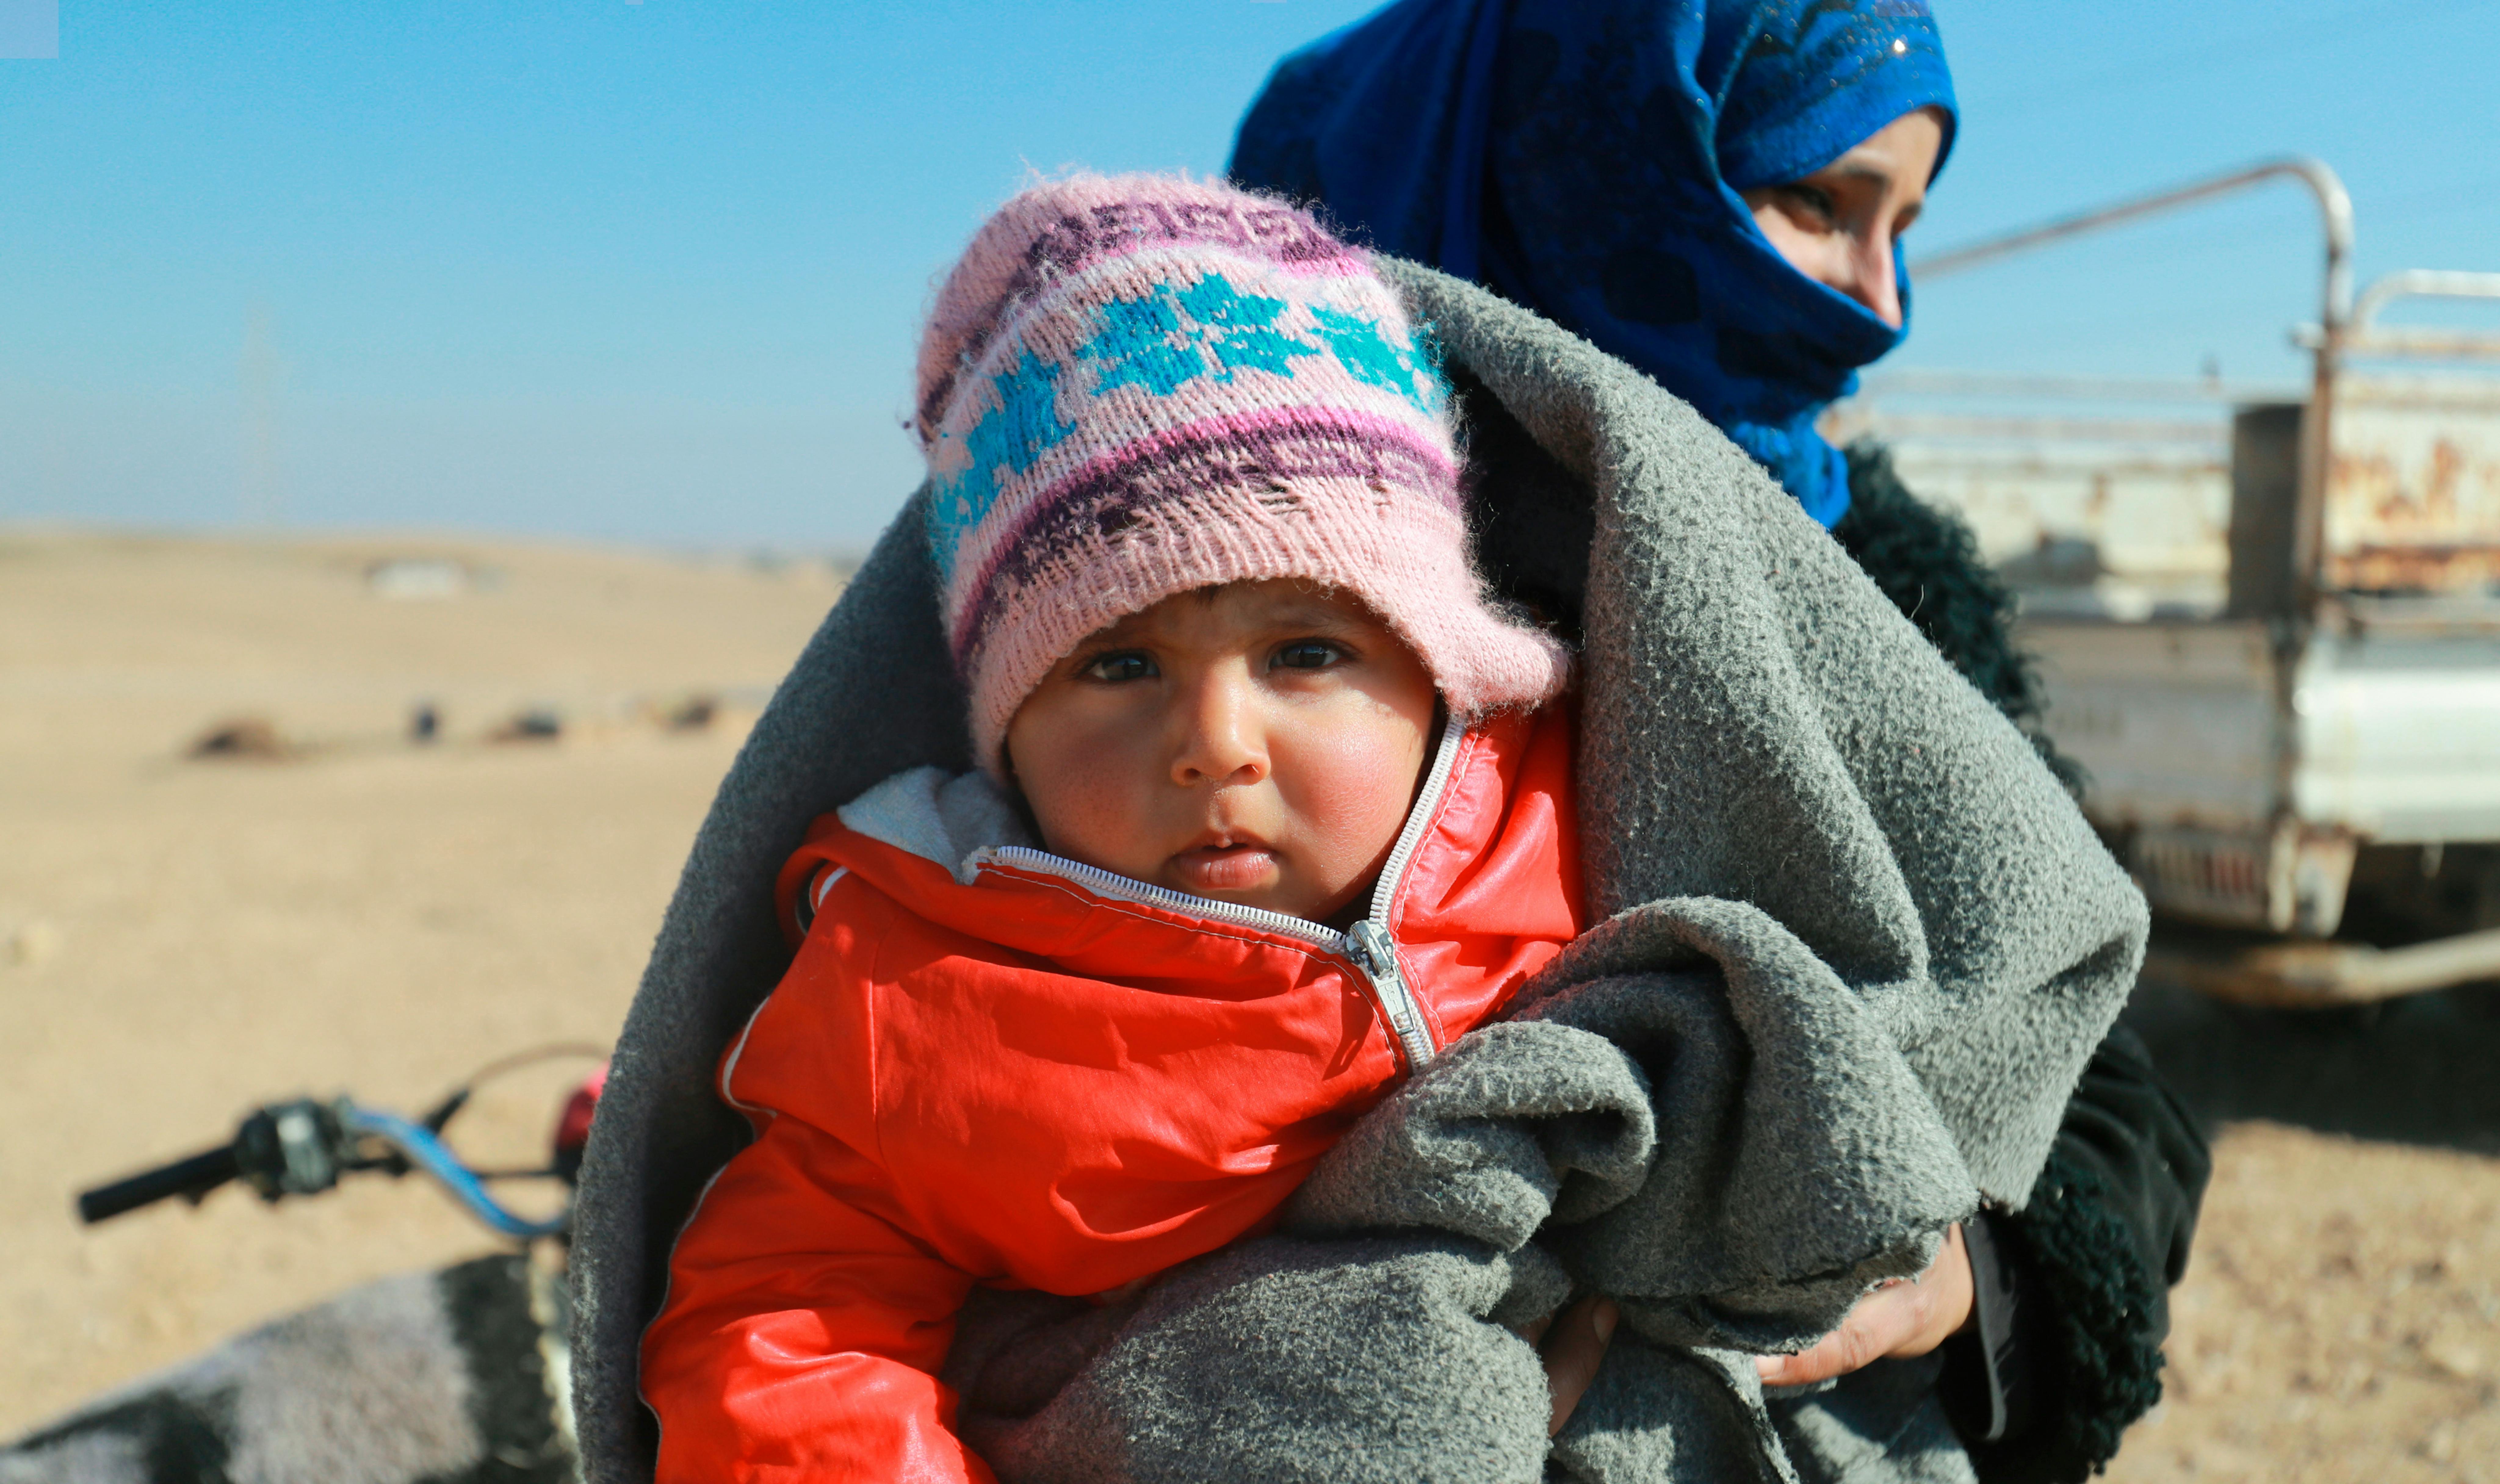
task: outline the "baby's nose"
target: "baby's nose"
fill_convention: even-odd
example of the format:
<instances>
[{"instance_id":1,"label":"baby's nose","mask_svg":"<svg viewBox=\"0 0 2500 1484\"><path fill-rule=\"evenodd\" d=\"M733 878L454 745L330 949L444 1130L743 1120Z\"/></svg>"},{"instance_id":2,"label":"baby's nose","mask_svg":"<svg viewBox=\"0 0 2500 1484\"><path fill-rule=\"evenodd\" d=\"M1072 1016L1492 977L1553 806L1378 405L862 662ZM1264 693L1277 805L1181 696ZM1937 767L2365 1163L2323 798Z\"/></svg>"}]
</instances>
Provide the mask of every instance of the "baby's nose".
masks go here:
<instances>
[{"instance_id":1,"label":"baby's nose","mask_svg":"<svg viewBox=\"0 0 2500 1484\"><path fill-rule=\"evenodd\" d=\"M1182 697L1183 730L1172 762L1173 781L1183 785L1254 782L1266 775L1267 762L1256 698L1247 677L1207 675Z\"/></svg>"}]
</instances>

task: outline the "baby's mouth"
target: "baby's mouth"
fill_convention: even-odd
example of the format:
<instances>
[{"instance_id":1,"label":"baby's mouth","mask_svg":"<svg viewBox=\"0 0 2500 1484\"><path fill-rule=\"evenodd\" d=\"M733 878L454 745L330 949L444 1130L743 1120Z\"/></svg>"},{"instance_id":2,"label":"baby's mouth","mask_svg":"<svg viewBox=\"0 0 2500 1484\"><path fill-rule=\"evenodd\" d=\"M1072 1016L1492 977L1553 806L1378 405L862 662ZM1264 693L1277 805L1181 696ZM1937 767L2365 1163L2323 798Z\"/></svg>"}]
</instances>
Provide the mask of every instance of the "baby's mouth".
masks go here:
<instances>
[{"instance_id":1,"label":"baby's mouth","mask_svg":"<svg viewBox=\"0 0 2500 1484\"><path fill-rule=\"evenodd\" d=\"M1261 888L1275 883L1281 865L1275 851L1254 841L1201 844L1183 851L1171 858L1173 868L1188 889L1197 894L1232 893Z\"/></svg>"}]
</instances>

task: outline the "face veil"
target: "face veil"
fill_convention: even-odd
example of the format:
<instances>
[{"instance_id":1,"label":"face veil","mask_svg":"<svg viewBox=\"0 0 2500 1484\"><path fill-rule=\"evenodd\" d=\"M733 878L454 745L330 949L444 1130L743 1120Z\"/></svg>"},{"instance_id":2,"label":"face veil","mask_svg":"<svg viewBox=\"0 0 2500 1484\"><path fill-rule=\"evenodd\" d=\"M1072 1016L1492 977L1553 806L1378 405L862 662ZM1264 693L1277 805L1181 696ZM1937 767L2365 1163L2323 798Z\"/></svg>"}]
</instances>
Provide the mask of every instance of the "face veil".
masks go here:
<instances>
[{"instance_id":1,"label":"face veil","mask_svg":"<svg viewBox=\"0 0 2500 1484\"><path fill-rule=\"evenodd\" d=\"M1231 169L1235 180L1314 203L1372 246L1483 282L1639 368L1696 407L1776 475L1819 522L1833 524L1849 504L1844 460L1813 428L1821 409L1855 388L1855 373L1904 338L1861 305L1793 270L1757 228L1740 190L1807 176L1901 114L1928 105L1943 110L1948 152L1956 114L1951 81L1926 0L1401 0L1281 62L1241 126Z\"/></svg>"}]
</instances>

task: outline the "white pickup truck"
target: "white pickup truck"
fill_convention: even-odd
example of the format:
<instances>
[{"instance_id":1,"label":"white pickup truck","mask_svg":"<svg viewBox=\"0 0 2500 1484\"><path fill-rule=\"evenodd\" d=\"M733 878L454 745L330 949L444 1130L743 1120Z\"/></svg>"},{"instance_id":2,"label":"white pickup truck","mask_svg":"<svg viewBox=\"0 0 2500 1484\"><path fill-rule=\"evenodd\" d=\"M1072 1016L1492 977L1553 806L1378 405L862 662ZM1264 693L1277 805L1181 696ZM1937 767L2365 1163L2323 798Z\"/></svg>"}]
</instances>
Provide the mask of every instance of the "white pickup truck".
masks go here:
<instances>
[{"instance_id":1,"label":"white pickup truck","mask_svg":"<svg viewBox=\"0 0 2500 1484\"><path fill-rule=\"evenodd\" d=\"M2500 976L2500 336L2380 326L2380 309L2404 297L2500 300L2500 274L2402 273L2350 293L2351 210L2341 184L2321 163L2287 159L2052 224L1913 266L1925 277L2274 178L2303 181L2318 198L2328 242L2321 321L2294 332L2317 363L2307 388L1902 372L1880 375L1829 416L1832 436L1883 438L1908 487L1961 513L2023 600L2022 642L2039 658L2052 740L2089 774L2085 808L2141 883L2164 925L2155 941L2164 973L2221 995L2279 1004L2351 1003Z\"/></svg>"}]
</instances>

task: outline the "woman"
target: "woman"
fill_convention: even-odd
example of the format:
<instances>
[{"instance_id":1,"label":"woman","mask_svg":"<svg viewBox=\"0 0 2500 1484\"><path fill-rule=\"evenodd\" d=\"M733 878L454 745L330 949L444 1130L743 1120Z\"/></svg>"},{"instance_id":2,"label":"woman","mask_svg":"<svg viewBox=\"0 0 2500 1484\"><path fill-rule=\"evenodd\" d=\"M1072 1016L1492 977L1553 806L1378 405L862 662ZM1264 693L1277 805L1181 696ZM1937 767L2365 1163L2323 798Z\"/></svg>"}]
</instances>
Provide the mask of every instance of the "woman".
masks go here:
<instances>
[{"instance_id":1,"label":"woman","mask_svg":"<svg viewBox=\"0 0 2500 1484\"><path fill-rule=\"evenodd\" d=\"M1540 553L1579 627L1576 800L1584 900L1603 924L1574 941L1496 1028L1445 1039L1322 1158L1272 1230L1107 1295L977 1289L953 1328L941 1369L953 1432L1007 1479L1210 1479L1728 1484L1975 1480L1925 1356L1860 1367L1825 1388L1768 1398L1748 1356L1807 1350L1882 1281L1917 1277L1982 1201L2021 1206L2053 1155L2069 1094L2123 1001L2148 930L2142 899L2020 734L1924 640L1748 454L1637 370L1480 287L1399 258L1370 263L1476 400L1465 477L1491 501L1542 500L1581 521L1576 579L1561 545ZM966 768L968 701L937 613L935 486L924 486L879 542L748 738L702 831L618 1047L576 1203L575 1401L586 1476L597 1484L649 1477L652 1438L635 1394L635 1340L662 1298L663 1254L740 1135L710 1074L791 955L770 908L776 872L811 819L903 767ZM1318 448L1287 436L1170 480L1069 448L1047 475L1101 502L1105 535L1148 540L1220 490L1249 527L1300 528L1314 478L1388 477L1361 436ZM1347 329L1323 315L1287 325L1282 302L1205 279L1186 294L1141 299L1175 375L1292 378L1296 358ZM1069 211L1023 266L1040 283L1090 281L1146 238L1260 244L1303 274L1331 272L1297 212L1259 204L1234 212ZM1575 1291L1616 1300L1623 1322L1583 1385L1557 1376L1514 1332L1562 1311ZM1036 468L1067 440L1039 414L1015 420L977 459L990 475ZM995 347L986 397L1030 396L1029 356ZM1114 1041L1085 1054L1197 1065L1190 1045ZM1353 996L1336 1032L1350 1049L1380 1036L1384 1021ZM1384 386L1415 377L1419 345L1365 361ZM1357 954L1377 985L1404 982L1394 943Z\"/></svg>"},{"instance_id":2,"label":"woman","mask_svg":"<svg viewBox=\"0 0 2500 1484\"><path fill-rule=\"evenodd\" d=\"M1690 403L1769 470L1972 683L2020 725L2037 719L2040 698L2008 631L2012 604L1959 522L1912 499L1875 444L1835 450L1815 420L1906 333L1910 284L1896 248L1950 150L1957 121L1951 80L1924 0L1405 0L1284 61L1245 118L1231 170L1235 178L1313 203L1381 249L1476 280L1625 359ZM1814 1352L1763 1368L1765 1381L1795 1384L1946 1345L1945 1397L1984 1477L2080 1477L2115 1453L2119 1433L2157 1398L2166 1285L2180 1277L2207 1169L2203 1145L2129 1033L2106 1042L2077 1090L2050 1165L2022 1213L1985 1212L1918 1282L1878 1291ZM1495 403L1469 399L1478 461L1509 471L1477 487L1486 559L1514 595L1568 621L1585 581L1589 502Z\"/></svg>"},{"instance_id":3,"label":"woman","mask_svg":"<svg viewBox=\"0 0 2500 1484\"><path fill-rule=\"evenodd\" d=\"M1813 435L1799 374L1833 361L1810 315L1826 292L1794 274L1796 317L1757 338L1712 319L1742 284L1701 248L1750 241L1750 206L1723 210L1700 246L1556 233L1553 249L1597 264L1577 301L1709 350L1741 448L1640 371L1473 283L1389 256L1374 262L1465 391L1474 514L1502 583L1582 635L1579 800L1588 901L1605 919L1500 1034L1464 1038L1374 1109L1300 1190L1284 1223L1131 1292L1085 1297L980 1290L952 1338L940 1378L959 1403L950 1425L1007 1478L1690 1481L1972 1477L1926 1355L1856 1368L1827 1389L1767 1400L1746 1354L1794 1353L1835 1330L1881 1352L1963 1327L1974 1263L1957 1260L1853 1311L1877 1280L1917 1276L1982 1196L2028 1210L2011 1233L2073 1335L2128 1338L2160 1282L2125 1286L2094 1259L2161 1223L2110 1216L2142 1143L2093 1139L2158 1119L2067 1114L2066 1098L2122 1000L2145 934L2143 901L2026 745L1763 472L1847 478ZM649 1477L653 1439L636 1396L635 1340L660 1302L668 1244L741 1133L711 1086L718 1056L790 959L770 906L775 875L811 819L905 767L966 767L967 699L938 627L927 487L889 529L749 737L703 830L621 1038L576 1204L576 1421L593 1484ZM1606 157L1652 195L1701 167L1729 93L1694 81L1738 70L1707 15L1555 12L1539 42L1502 28L1545 14L1455 7L1440 49L1475 108L1431 113L1427 143L1466 125L1452 177L1478 189L1468 231L1518 264L1534 239L1487 148L1551 119L1542 148L1581 192L1604 189ZM2150 1348L2116 1344L2063 1371L2048 1442L2021 1425L2013 1366L1981 1364L1975 1439L2000 1433L2035 1473L2076 1428L2117 1428ZM1305 262L1294 212L1265 209L1213 222L1174 213L1074 212L1018 273L1082 275L1135 234L1219 233ZM1536 1352L1508 1331L1562 1310L1573 1289L1619 1299L1624 1322L1566 1418ZM1274 521L1295 520L1297 477L1345 466L1278 448L1195 476L1256 484ZM1267 321L1218 296L1154 311L1207 355ZM1195 490L1087 465L1063 470L1148 512ZM1057 435L1034 418L981 456L990 469L1034 468ZM2062 1341L2002 1349L2000 1302L1976 1309L1987 1356L2040 1357ZM1404 6L1384 16L1430 44L1437 13ZM1398 51L1383 65L1403 86L1433 59ZM1403 348L1374 371L1412 375ZM1349 1037L1377 1029L1350 1003ZM1786 262L1762 245L1746 272Z\"/></svg>"}]
</instances>

